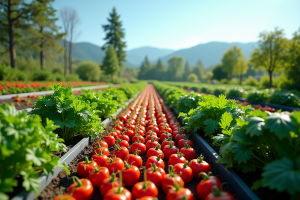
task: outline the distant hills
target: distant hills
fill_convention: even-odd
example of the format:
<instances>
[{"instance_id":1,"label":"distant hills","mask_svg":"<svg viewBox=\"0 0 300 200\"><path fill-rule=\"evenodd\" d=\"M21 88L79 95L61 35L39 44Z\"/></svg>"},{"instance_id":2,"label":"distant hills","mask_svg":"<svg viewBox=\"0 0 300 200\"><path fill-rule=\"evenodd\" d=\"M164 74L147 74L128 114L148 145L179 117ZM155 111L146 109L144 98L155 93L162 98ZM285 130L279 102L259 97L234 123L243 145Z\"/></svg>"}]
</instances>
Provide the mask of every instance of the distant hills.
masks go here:
<instances>
[{"instance_id":1,"label":"distant hills","mask_svg":"<svg viewBox=\"0 0 300 200\"><path fill-rule=\"evenodd\" d=\"M142 47L129 50L126 52L127 56L127 62L124 63L125 66L129 66L137 68L140 66L146 55L151 62L156 62L160 57L164 63L167 64L168 59L174 56L179 56L184 57L184 61L189 61L190 65L195 65L200 58L202 62L206 68L216 64L220 62L224 52L232 46L235 45L242 49L243 52L247 59L249 59L254 47L257 45L255 42L243 43L235 42L231 43L223 42L207 42L209 43L199 44L189 48L177 50L159 48L147 46ZM89 60L101 63L106 53L100 48L102 47L86 42L80 42L74 44L73 54L72 52L73 57L82 60Z\"/></svg>"}]
</instances>

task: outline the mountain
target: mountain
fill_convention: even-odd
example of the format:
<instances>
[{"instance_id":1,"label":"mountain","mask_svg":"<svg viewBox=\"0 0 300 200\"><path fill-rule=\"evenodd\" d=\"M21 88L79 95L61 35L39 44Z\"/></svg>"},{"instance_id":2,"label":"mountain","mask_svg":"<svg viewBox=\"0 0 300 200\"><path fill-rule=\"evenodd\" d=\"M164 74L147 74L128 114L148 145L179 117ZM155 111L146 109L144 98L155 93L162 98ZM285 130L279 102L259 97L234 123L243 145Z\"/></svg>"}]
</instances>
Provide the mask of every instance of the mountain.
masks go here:
<instances>
[{"instance_id":1,"label":"mountain","mask_svg":"<svg viewBox=\"0 0 300 200\"><path fill-rule=\"evenodd\" d=\"M255 42L243 43L235 42L231 43L223 42L210 42L203 44L199 44L190 48L182 49L178 50L162 58L163 63L167 63L168 59L174 56L179 56L183 57L185 61L189 61L189 62L192 66L197 64L196 63L200 58L203 64L206 68L217 64L222 61L221 60L224 53L224 52L234 45L242 49L243 53L247 59L250 59L251 51L252 53L254 46L255 48L257 44Z\"/></svg>"}]
</instances>

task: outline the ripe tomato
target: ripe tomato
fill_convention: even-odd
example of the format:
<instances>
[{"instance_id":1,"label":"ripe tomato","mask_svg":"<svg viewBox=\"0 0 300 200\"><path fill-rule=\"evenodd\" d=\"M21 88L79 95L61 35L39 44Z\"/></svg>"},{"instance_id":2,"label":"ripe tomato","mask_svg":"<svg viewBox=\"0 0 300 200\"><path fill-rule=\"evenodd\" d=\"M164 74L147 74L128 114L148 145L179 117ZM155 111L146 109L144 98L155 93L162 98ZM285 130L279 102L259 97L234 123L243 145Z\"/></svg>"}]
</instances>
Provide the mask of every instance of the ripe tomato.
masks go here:
<instances>
[{"instance_id":1,"label":"ripe tomato","mask_svg":"<svg viewBox=\"0 0 300 200\"><path fill-rule=\"evenodd\" d=\"M138 149L135 153L134 151L134 154L130 154L125 157L125 160L129 163L127 164L131 164L139 168L142 166L142 162L143 162L142 158L138 155Z\"/></svg>"},{"instance_id":2,"label":"ripe tomato","mask_svg":"<svg viewBox=\"0 0 300 200\"><path fill-rule=\"evenodd\" d=\"M161 186L163 190L166 194L171 190L171 187L168 186L172 186L175 187L174 182L176 182L180 187L184 188L184 183L182 179L179 175L174 172L173 167L172 165L169 165L169 174L166 174L163 179L161 183Z\"/></svg>"},{"instance_id":3,"label":"ripe tomato","mask_svg":"<svg viewBox=\"0 0 300 200\"><path fill-rule=\"evenodd\" d=\"M205 199L208 194L211 193L213 185L214 186L216 186L220 191L221 189L221 184L220 180L216 177L214 176L210 176L203 172L201 172L202 178L203 178L199 183L197 186L196 190L197 194L200 199Z\"/></svg>"},{"instance_id":4,"label":"ripe tomato","mask_svg":"<svg viewBox=\"0 0 300 200\"><path fill-rule=\"evenodd\" d=\"M121 158L119 158L115 156L111 158L109 158L109 160L105 163L104 167L107 167L110 173L110 174L115 173L117 173L120 169L120 172L123 168L124 170L125 165L124 167L124 163Z\"/></svg>"},{"instance_id":5,"label":"ripe tomato","mask_svg":"<svg viewBox=\"0 0 300 200\"><path fill-rule=\"evenodd\" d=\"M127 186L132 186L136 183L137 183L140 177L140 172L139 168L133 165L128 164L125 160L124 164L125 162L125 167L122 171L122 173L123 183Z\"/></svg>"},{"instance_id":6,"label":"ripe tomato","mask_svg":"<svg viewBox=\"0 0 300 200\"><path fill-rule=\"evenodd\" d=\"M184 138L185 134L182 134L184 133L178 132L180 133L175 136L175 141L177 145L179 141L179 140Z\"/></svg>"},{"instance_id":7,"label":"ripe tomato","mask_svg":"<svg viewBox=\"0 0 300 200\"><path fill-rule=\"evenodd\" d=\"M139 182L134 185L132 189L132 195L133 199L142 198L140 197L149 196L157 197L158 195L158 190L154 183L150 181L147 181L146 170L145 168L144 170L144 180L143 182Z\"/></svg>"},{"instance_id":8,"label":"ripe tomato","mask_svg":"<svg viewBox=\"0 0 300 200\"><path fill-rule=\"evenodd\" d=\"M75 198L69 195L61 195L56 197L52 200L77 200Z\"/></svg>"},{"instance_id":9,"label":"ripe tomato","mask_svg":"<svg viewBox=\"0 0 300 200\"><path fill-rule=\"evenodd\" d=\"M122 140L126 140L128 143L130 139L127 135L124 134L126 133L120 133L122 134L118 137Z\"/></svg>"},{"instance_id":10,"label":"ripe tomato","mask_svg":"<svg viewBox=\"0 0 300 200\"><path fill-rule=\"evenodd\" d=\"M116 140L117 139L119 135L118 132L111 130L113 131L109 132L109 135L113 136L115 139Z\"/></svg>"},{"instance_id":11,"label":"ripe tomato","mask_svg":"<svg viewBox=\"0 0 300 200\"><path fill-rule=\"evenodd\" d=\"M77 177L73 177L73 181L74 183L69 186L67 193L72 195L75 199L84 199L88 200L92 198L93 193L94 189L92 184L90 180L86 179L78 179Z\"/></svg>"},{"instance_id":12,"label":"ripe tomato","mask_svg":"<svg viewBox=\"0 0 300 200\"><path fill-rule=\"evenodd\" d=\"M163 168L157 167L155 163L154 163L150 169L149 167L146 171L146 173L147 179L155 184L157 188L160 187L162 179L164 178L165 174L165 172Z\"/></svg>"},{"instance_id":13,"label":"ripe tomato","mask_svg":"<svg viewBox=\"0 0 300 200\"><path fill-rule=\"evenodd\" d=\"M92 156L92 160L94 160L98 165L99 166L104 166L104 165L108 160L108 156L105 154L101 152L103 152L102 148L99 153L97 153Z\"/></svg>"},{"instance_id":14,"label":"ripe tomato","mask_svg":"<svg viewBox=\"0 0 300 200\"><path fill-rule=\"evenodd\" d=\"M104 147L97 147L99 148L94 148L92 152L92 155L99 154L100 152L100 151L105 155L109 156L109 152L108 148Z\"/></svg>"},{"instance_id":15,"label":"ripe tomato","mask_svg":"<svg viewBox=\"0 0 300 200\"><path fill-rule=\"evenodd\" d=\"M104 200L130 200L132 199L132 195L131 195L130 191L123 187L120 187L116 190L113 188L109 190L108 190L103 199Z\"/></svg>"},{"instance_id":16,"label":"ripe tomato","mask_svg":"<svg viewBox=\"0 0 300 200\"><path fill-rule=\"evenodd\" d=\"M112 156L116 155L115 156L122 159L123 161L128 154L129 156L129 150L125 147L122 146L121 148L119 145L115 145L115 149L114 149L111 154Z\"/></svg>"},{"instance_id":17,"label":"ripe tomato","mask_svg":"<svg viewBox=\"0 0 300 200\"><path fill-rule=\"evenodd\" d=\"M235 197L234 199L233 195L228 192L222 191L219 190L217 186L213 186L212 188L212 192L207 195L205 199L206 200L215 200L219 199L226 200L235 200Z\"/></svg>"},{"instance_id":18,"label":"ripe tomato","mask_svg":"<svg viewBox=\"0 0 300 200\"><path fill-rule=\"evenodd\" d=\"M209 173L211 170L211 168L209 164L202 159L204 158L202 155L200 156L196 159L191 160L189 164L193 171L193 174L195 178L200 178L200 173L202 172Z\"/></svg>"},{"instance_id":19,"label":"ripe tomato","mask_svg":"<svg viewBox=\"0 0 300 200\"><path fill-rule=\"evenodd\" d=\"M163 150L164 146L168 145L172 143L174 146L175 144L175 142L171 139L173 138L168 137L170 138L165 139L167 140L162 141L162 142L161 146Z\"/></svg>"},{"instance_id":20,"label":"ripe tomato","mask_svg":"<svg viewBox=\"0 0 300 200\"><path fill-rule=\"evenodd\" d=\"M162 150L160 148L162 147L158 144L155 148L150 148L147 152L147 158L148 158L152 156L156 156L161 155L161 159L164 159L164 155Z\"/></svg>"},{"instance_id":21,"label":"ripe tomato","mask_svg":"<svg viewBox=\"0 0 300 200\"><path fill-rule=\"evenodd\" d=\"M93 143L93 148L97 148L98 147L99 149L99 146L102 147L108 148L108 144L104 141L103 140L99 140Z\"/></svg>"},{"instance_id":22,"label":"ripe tomato","mask_svg":"<svg viewBox=\"0 0 300 200\"><path fill-rule=\"evenodd\" d=\"M184 158L183 154L178 151L177 154L172 154L169 158L168 163L169 165L173 165L173 166L178 163L183 163L183 165L186 161L185 156Z\"/></svg>"},{"instance_id":23,"label":"ripe tomato","mask_svg":"<svg viewBox=\"0 0 300 200\"><path fill-rule=\"evenodd\" d=\"M159 123L158 127L159 125L159 129L169 128L169 124L165 121L161 123Z\"/></svg>"},{"instance_id":24,"label":"ripe tomato","mask_svg":"<svg viewBox=\"0 0 300 200\"><path fill-rule=\"evenodd\" d=\"M173 168L174 168L174 172L179 175L180 175L180 176L186 185L187 184L193 179L193 173L192 169L188 166L189 162L187 161L183 164L184 163L179 163L175 164Z\"/></svg>"},{"instance_id":25,"label":"ripe tomato","mask_svg":"<svg viewBox=\"0 0 300 200\"><path fill-rule=\"evenodd\" d=\"M133 123L126 123L125 128L129 130L135 131L136 127Z\"/></svg>"},{"instance_id":26,"label":"ripe tomato","mask_svg":"<svg viewBox=\"0 0 300 200\"><path fill-rule=\"evenodd\" d=\"M129 144L128 141L124 140L122 140L119 138L117 138L117 145L121 146L119 147L124 147L129 148Z\"/></svg>"},{"instance_id":27,"label":"ripe tomato","mask_svg":"<svg viewBox=\"0 0 300 200\"><path fill-rule=\"evenodd\" d=\"M120 120L124 122L126 122L127 118L127 115L121 115L117 118Z\"/></svg>"},{"instance_id":28,"label":"ripe tomato","mask_svg":"<svg viewBox=\"0 0 300 200\"><path fill-rule=\"evenodd\" d=\"M90 172L93 171L94 168L98 167L98 164L94 161L93 160L89 161L88 157L86 156L84 161L79 162L77 168L77 172L80 177L88 177Z\"/></svg>"},{"instance_id":29,"label":"ripe tomato","mask_svg":"<svg viewBox=\"0 0 300 200\"><path fill-rule=\"evenodd\" d=\"M124 123L122 121L118 120L116 120L114 125L117 126L123 127L124 125Z\"/></svg>"},{"instance_id":30,"label":"ripe tomato","mask_svg":"<svg viewBox=\"0 0 300 200\"><path fill-rule=\"evenodd\" d=\"M113 136L109 135L105 135L103 138L108 145L108 147L110 147L114 145L115 143L115 138Z\"/></svg>"},{"instance_id":31,"label":"ripe tomato","mask_svg":"<svg viewBox=\"0 0 300 200\"><path fill-rule=\"evenodd\" d=\"M166 200L172 200L176 199L176 200L180 199L180 200L184 198L186 200L194 200L194 197L192 193L189 189L185 188L180 188L177 184L177 188L175 185L175 189L171 189L167 194Z\"/></svg>"},{"instance_id":32,"label":"ripe tomato","mask_svg":"<svg viewBox=\"0 0 300 200\"><path fill-rule=\"evenodd\" d=\"M104 179L109 178L109 170L105 167L98 167L96 168L90 173L88 178L92 183L92 185L96 188L100 188L101 185Z\"/></svg>"},{"instance_id":33,"label":"ripe tomato","mask_svg":"<svg viewBox=\"0 0 300 200\"><path fill-rule=\"evenodd\" d=\"M154 141L156 140L152 137L152 139L147 141L146 145L146 149L149 150L151 148L155 148L158 144L160 149L161 148L158 141Z\"/></svg>"},{"instance_id":34,"label":"ripe tomato","mask_svg":"<svg viewBox=\"0 0 300 200\"><path fill-rule=\"evenodd\" d=\"M178 143L178 148L180 149L184 147L184 146L186 142L189 146L193 147L194 145L194 143L186 137L188 136L186 135L184 135L184 138L179 140Z\"/></svg>"},{"instance_id":35,"label":"ripe tomato","mask_svg":"<svg viewBox=\"0 0 300 200\"><path fill-rule=\"evenodd\" d=\"M149 134L147 137L146 135L145 141L146 143L153 138L155 141L159 141L158 137L154 135L150 136Z\"/></svg>"},{"instance_id":36,"label":"ripe tomato","mask_svg":"<svg viewBox=\"0 0 300 200\"><path fill-rule=\"evenodd\" d=\"M135 129L135 134L140 134L138 135L144 136L145 132L144 128L143 130L140 126Z\"/></svg>"},{"instance_id":37,"label":"ripe tomato","mask_svg":"<svg viewBox=\"0 0 300 200\"><path fill-rule=\"evenodd\" d=\"M146 163L145 167L146 165L146 168L150 168L154 163L157 164L155 165L164 169L165 168L165 164L163 160L161 159L161 155L157 155L159 156L152 156L147 159Z\"/></svg>"},{"instance_id":38,"label":"ripe tomato","mask_svg":"<svg viewBox=\"0 0 300 200\"><path fill-rule=\"evenodd\" d=\"M146 151L146 145L142 143L138 140L139 141L137 141L131 145L130 149L131 153L133 153L137 151L138 149L139 151L139 155L143 155Z\"/></svg>"},{"instance_id":39,"label":"ripe tomato","mask_svg":"<svg viewBox=\"0 0 300 200\"><path fill-rule=\"evenodd\" d=\"M104 195L113 187L112 184L114 185L114 189L115 188L119 187L120 184L123 185L120 181L118 177L117 178L115 173L112 173L109 178L103 180L103 181L100 187L100 192L102 196L106 196Z\"/></svg>"},{"instance_id":40,"label":"ripe tomato","mask_svg":"<svg viewBox=\"0 0 300 200\"><path fill-rule=\"evenodd\" d=\"M157 136L157 134L152 130L150 130L150 131L146 133L146 137L150 135L151 136Z\"/></svg>"},{"instance_id":41,"label":"ripe tomato","mask_svg":"<svg viewBox=\"0 0 300 200\"><path fill-rule=\"evenodd\" d=\"M163 132L160 136L160 140L163 141L169 138L169 137L172 138L172 134L168 132Z\"/></svg>"},{"instance_id":42,"label":"ripe tomato","mask_svg":"<svg viewBox=\"0 0 300 200\"><path fill-rule=\"evenodd\" d=\"M134 143L138 140L142 143L146 142L145 141L144 137L139 134L136 134L132 139L132 143Z\"/></svg>"},{"instance_id":43,"label":"ripe tomato","mask_svg":"<svg viewBox=\"0 0 300 200\"><path fill-rule=\"evenodd\" d=\"M158 134L159 132L159 128L155 125L151 125L147 127L147 132L151 130L156 133Z\"/></svg>"},{"instance_id":44,"label":"ripe tomato","mask_svg":"<svg viewBox=\"0 0 300 200\"><path fill-rule=\"evenodd\" d=\"M195 158L196 158L196 151L186 143L185 142L185 147L181 148L180 151L184 156L187 160L191 160Z\"/></svg>"},{"instance_id":45,"label":"ripe tomato","mask_svg":"<svg viewBox=\"0 0 300 200\"><path fill-rule=\"evenodd\" d=\"M130 139L133 138L134 134L135 135L134 131L129 129L125 129L124 134L128 136Z\"/></svg>"},{"instance_id":46,"label":"ripe tomato","mask_svg":"<svg viewBox=\"0 0 300 200\"><path fill-rule=\"evenodd\" d=\"M176 154L179 150L173 143L169 143L171 144L164 146L163 151L164 155L166 159L169 159L172 154Z\"/></svg>"},{"instance_id":47,"label":"ripe tomato","mask_svg":"<svg viewBox=\"0 0 300 200\"><path fill-rule=\"evenodd\" d=\"M157 198L155 197L149 196L145 196L138 199L141 200L157 200Z\"/></svg>"}]
</instances>

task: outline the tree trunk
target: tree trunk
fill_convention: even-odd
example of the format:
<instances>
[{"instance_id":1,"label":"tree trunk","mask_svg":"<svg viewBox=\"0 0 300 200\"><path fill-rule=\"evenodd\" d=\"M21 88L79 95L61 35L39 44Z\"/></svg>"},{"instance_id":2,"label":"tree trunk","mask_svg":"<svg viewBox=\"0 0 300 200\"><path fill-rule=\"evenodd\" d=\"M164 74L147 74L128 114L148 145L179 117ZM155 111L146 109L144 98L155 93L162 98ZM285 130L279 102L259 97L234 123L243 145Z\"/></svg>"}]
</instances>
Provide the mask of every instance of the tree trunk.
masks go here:
<instances>
[{"instance_id":1,"label":"tree trunk","mask_svg":"<svg viewBox=\"0 0 300 200\"><path fill-rule=\"evenodd\" d=\"M268 70L270 71L268 71L270 80L269 83L269 88L272 88L272 71Z\"/></svg>"},{"instance_id":2,"label":"tree trunk","mask_svg":"<svg viewBox=\"0 0 300 200\"><path fill-rule=\"evenodd\" d=\"M12 12L11 0L8 0L8 7L7 12L8 16L9 30L9 49L10 53L11 67L15 69L17 69L16 58L15 44L14 35L14 28Z\"/></svg>"},{"instance_id":3,"label":"tree trunk","mask_svg":"<svg viewBox=\"0 0 300 200\"><path fill-rule=\"evenodd\" d=\"M41 39L40 49L41 47L40 55L40 59L41 69L43 70L45 67L45 61L44 57L45 59L44 50L44 40L43 27L40 27L40 32L42 36Z\"/></svg>"},{"instance_id":4,"label":"tree trunk","mask_svg":"<svg viewBox=\"0 0 300 200\"><path fill-rule=\"evenodd\" d=\"M68 40L64 39L64 49L65 47L64 54L64 76L68 75L67 74L67 41Z\"/></svg>"},{"instance_id":5,"label":"tree trunk","mask_svg":"<svg viewBox=\"0 0 300 200\"><path fill-rule=\"evenodd\" d=\"M69 45L69 74L72 74L72 43L70 40Z\"/></svg>"}]
</instances>

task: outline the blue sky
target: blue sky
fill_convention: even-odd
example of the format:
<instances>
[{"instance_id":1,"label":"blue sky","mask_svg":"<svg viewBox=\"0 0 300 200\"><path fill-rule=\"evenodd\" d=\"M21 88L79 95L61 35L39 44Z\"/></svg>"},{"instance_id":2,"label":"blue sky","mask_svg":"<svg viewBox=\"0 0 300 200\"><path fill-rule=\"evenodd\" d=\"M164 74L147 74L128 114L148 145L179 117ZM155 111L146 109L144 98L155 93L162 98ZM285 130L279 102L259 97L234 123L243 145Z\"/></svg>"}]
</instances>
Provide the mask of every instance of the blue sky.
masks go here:
<instances>
[{"instance_id":1,"label":"blue sky","mask_svg":"<svg viewBox=\"0 0 300 200\"><path fill-rule=\"evenodd\" d=\"M191 47L200 43L206 43L212 41L239 42L255 42L259 33L264 30L268 31L273 30L277 26L285 30L286 38L291 38L293 32L300 28L300 0L56 0L53 5L58 11L62 8L67 6L75 9L78 13L81 22L78 28L81 33L76 42L89 42L98 45L103 45L105 35L101 26L107 23L107 17L115 5L118 13L121 17L125 31L125 40L127 43L127 49L131 49L143 46L152 46L162 48L178 49Z\"/></svg>"}]
</instances>

